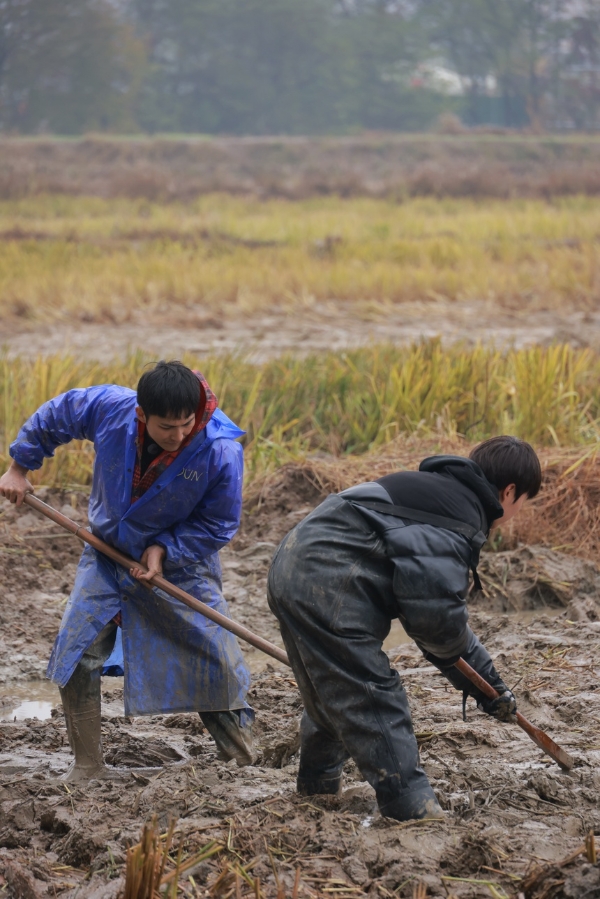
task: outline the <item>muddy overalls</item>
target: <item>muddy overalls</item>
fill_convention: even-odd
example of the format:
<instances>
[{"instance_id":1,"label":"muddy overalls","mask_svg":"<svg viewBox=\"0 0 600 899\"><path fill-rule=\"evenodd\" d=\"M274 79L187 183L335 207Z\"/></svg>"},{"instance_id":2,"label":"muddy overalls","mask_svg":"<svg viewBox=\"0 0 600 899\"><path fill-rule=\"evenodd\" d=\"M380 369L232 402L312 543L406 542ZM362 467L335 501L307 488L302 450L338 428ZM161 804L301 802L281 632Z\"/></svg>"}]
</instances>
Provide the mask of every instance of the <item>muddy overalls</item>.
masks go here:
<instances>
[{"instance_id":1,"label":"muddy overalls","mask_svg":"<svg viewBox=\"0 0 600 899\"><path fill-rule=\"evenodd\" d=\"M469 576L490 521L502 515L497 492L474 462L458 457L434 457L422 463L420 472L403 472L332 495L288 534L275 553L268 580L269 603L280 624L282 636L306 707L301 721L301 749L298 789L305 794L335 793L340 789L343 764L351 756L365 778L374 788L382 814L402 820L439 813L439 806L420 762L407 699L398 672L392 669L382 645L389 632L392 619L397 618L430 661L458 688L480 700L482 696L452 665L460 655L501 693L506 689L483 646L469 628L466 604ZM409 518L412 509L416 518L443 516L446 528Z\"/></svg>"}]
</instances>

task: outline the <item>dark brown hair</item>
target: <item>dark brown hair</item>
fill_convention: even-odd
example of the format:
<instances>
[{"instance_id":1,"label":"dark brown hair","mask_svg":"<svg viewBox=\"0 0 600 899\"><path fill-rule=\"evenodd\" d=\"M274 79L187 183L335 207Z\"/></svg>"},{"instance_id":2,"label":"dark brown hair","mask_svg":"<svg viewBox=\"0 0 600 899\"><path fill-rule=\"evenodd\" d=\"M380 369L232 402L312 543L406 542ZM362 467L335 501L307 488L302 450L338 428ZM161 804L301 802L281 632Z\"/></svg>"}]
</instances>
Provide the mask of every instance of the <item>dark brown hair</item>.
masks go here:
<instances>
[{"instance_id":1,"label":"dark brown hair","mask_svg":"<svg viewBox=\"0 0 600 899\"><path fill-rule=\"evenodd\" d=\"M515 484L517 498L525 492L529 498L535 497L540 490L542 478L541 465L538 457L530 444L514 436L502 435L484 441L471 451L469 458L479 465L487 479L501 491L511 484Z\"/></svg>"},{"instance_id":2,"label":"dark brown hair","mask_svg":"<svg viewBox=\"0 0 600 899\"><path fill-rule=\"evenodd\" d=\"M167 361L161 360L153 368L142 375L137 386L137 399L139 404L147 417L153 415L161 417L174 419L191 415L196 412L200 398L200 384L193 371L179 361Z\"/></svg>"}]
</instances>

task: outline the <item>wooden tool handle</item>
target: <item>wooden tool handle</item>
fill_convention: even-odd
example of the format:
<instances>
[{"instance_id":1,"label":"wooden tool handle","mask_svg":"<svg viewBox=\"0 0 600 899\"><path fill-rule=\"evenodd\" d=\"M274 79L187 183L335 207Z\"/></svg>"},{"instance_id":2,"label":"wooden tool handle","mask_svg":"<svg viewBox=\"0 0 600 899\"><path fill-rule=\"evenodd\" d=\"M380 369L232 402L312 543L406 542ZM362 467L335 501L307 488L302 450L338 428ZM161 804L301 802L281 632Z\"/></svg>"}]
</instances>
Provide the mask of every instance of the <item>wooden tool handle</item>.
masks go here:
<instances>
[{"instance_id":1,"label":"wooden tool handle","mask_svg":"<svg viewBox=\"0 0 600 899\"><path fill-rule=\"evenodd\" d=\"M180 588L172 584L162 576L156 575L149 582L194 610L199 612L207 618L284 664L289 665L288 655L283 650L236 622L218 612ZM133 567L146 567L110 546L83 527L31 494L26 494L24 502L28 505L111 559L129 570Z\"/></svg>"},{"instance_id":2,"label":"wooden tool handle","mask_svg":"<svg viewBox=\"0 0 600 899\"><path fill-rule=\"evenodd\" d=\"M516 711L516 723L524 730L537 746L554 760L564 770L570 770L574 764L574 758L564 750L543 731L528 721L522 714ZM455 663L455 667L466 677L483 693L490 699L498 698L500 694L471 667L461 658Z\"/></svg>"}]
</instances>

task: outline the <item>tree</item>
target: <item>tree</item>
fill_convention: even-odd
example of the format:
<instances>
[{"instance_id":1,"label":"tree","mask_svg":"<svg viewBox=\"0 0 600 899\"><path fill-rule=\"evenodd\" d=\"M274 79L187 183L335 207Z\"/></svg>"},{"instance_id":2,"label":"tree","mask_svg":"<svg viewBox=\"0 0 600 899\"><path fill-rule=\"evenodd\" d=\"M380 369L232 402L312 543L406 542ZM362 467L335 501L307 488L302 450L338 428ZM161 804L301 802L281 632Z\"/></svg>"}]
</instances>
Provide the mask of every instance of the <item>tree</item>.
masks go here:
<instances>
[{"instance_id":1,"label":"tree","mask_svg":"<svg viewBox=\"0 0 600 899\"><path fill-rule=\"evenodd\" d=\"M575 17L568 22L568 33L564 58L555 75L557 102L553 125L558 128L573 127L579 130L600 130L600 10L595 2L589 2Z\"/></svg>"},{"instance_id":2,"label":"tree","mask_svg":"<svg viewBox=\"0 0 600 899\"><path fill-rule=\"evenodd\" d=\"M420 0L418 15L429 37L431 49L436 48L463 78L467 96L465 118L472 124L493 120L504 125L518 127L528 124L537 127L598 127L600 76L600 11L596 0L574 5L561 0Z\"/></svg>"},{"instance_id":3,"label":"tree","mask_svg":"<svg viewBox=\"0 0 600 899\"><path fill-rule=\"evenodd\" d=\"M495 10L490 0L422 0L419 11L419 17L428 35L431 52L437 52L462 78L466 96L464 115L469 124L476 124L490 115L489 105L486 101L489 90L490 80L496 78L499 72L499 57L504 48L510 52L515 38L511 30L516 25L513 15L512 0L500 0ZM512 117L509 111L507 118Z\"/></svg>"},{"instance_id":4,"label":"tree","mask_svg":"<svg viewBox=\"0 0 600 899\"><path fill-rule=\"evenodd\" d=\"M140 30L148 35L153 74L145 89L143 123L147 129L245 133L336 133L361 128L403 128L428 125L440 109L440 101L409 90L409 73L418 58L417 27L410 23L405 0L194 0L132 0Z\"/></svg>"},{"instance_id":5,"label":"tree","mask_svg":"<svg viewBox=\"0 0 600 899\"><path fill-rule=\"evenodd\" d=\"M398 130L423 130L428 128L444 110L449 108L449 99L426 88L415 89L412 77L418 63L428 52L419 24L411 20L405 4L401 4L396 0L356 0L354 10L346 18L344 25L346 53L352 61L350 68L352 81L353 121L363 128Z\"/></svg>"},{"instance_id":6,"label":"tree","mask_svg":"<svg viewBox=\"0 0 600 899\"><path fill-rule=\"evenodd\" d=\"M139 24L148 33L153 76L148 86L145 109L147 127L153 127L152 118L158 108L165 107L167 112L159 116L158 127L164 122L187 131L217 131L233 133L300 132L324 129L330 124L322 116L334 89L336 56L327 0L212 0L171 0L168 4L155 0L134 0Z\"/></svg>"},{"instance_id":7,"label":"tree","mask_svg":"<svg viewBox=\"0 0 600 899\"><path fill-rule=\"evenodd\" d=\"M68 134L93 129L131 130L137 128L132 110L136 92L143 76L144 58L143 46L131 27L119 20L113 7L103 0L0 0L0 124L3 129L30 132L45 130Z\"/></svg>"}]
</instances>

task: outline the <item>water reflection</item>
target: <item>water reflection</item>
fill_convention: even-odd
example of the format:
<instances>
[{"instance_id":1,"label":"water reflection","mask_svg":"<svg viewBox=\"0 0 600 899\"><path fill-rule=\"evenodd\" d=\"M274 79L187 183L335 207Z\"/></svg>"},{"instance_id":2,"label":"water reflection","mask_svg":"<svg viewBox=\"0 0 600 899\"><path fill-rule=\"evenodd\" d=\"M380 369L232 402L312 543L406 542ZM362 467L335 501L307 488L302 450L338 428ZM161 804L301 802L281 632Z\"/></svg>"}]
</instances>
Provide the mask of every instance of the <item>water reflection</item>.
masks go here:
<instances>
[{"instance_id":1,"label":"water reflection","mask_svg":"<svg viewBox=\"0 0 600 899\"><path fill-rule=\"evenodd\" d=\"M31 718L35 718L41 720L45 720L51 717L53 703L46 701L34 700L23 702L18 706L9 711L3 709L0 713L0 720L9 721L20 721Z\"/></svg>"},{"instance_id":2,"label":"water reflection","mask_svg":"<svg viewBox=\"0 0 600 899\"><path fill-rule=\"evenodd\" d=\"M59 691L56 685L47 680L40 680L17 684L5 685L0 688L0 721L20 721L30 718L45 720L51 717L52 709L57 707L60 701Z\"/></svg>"}]
</instances>

